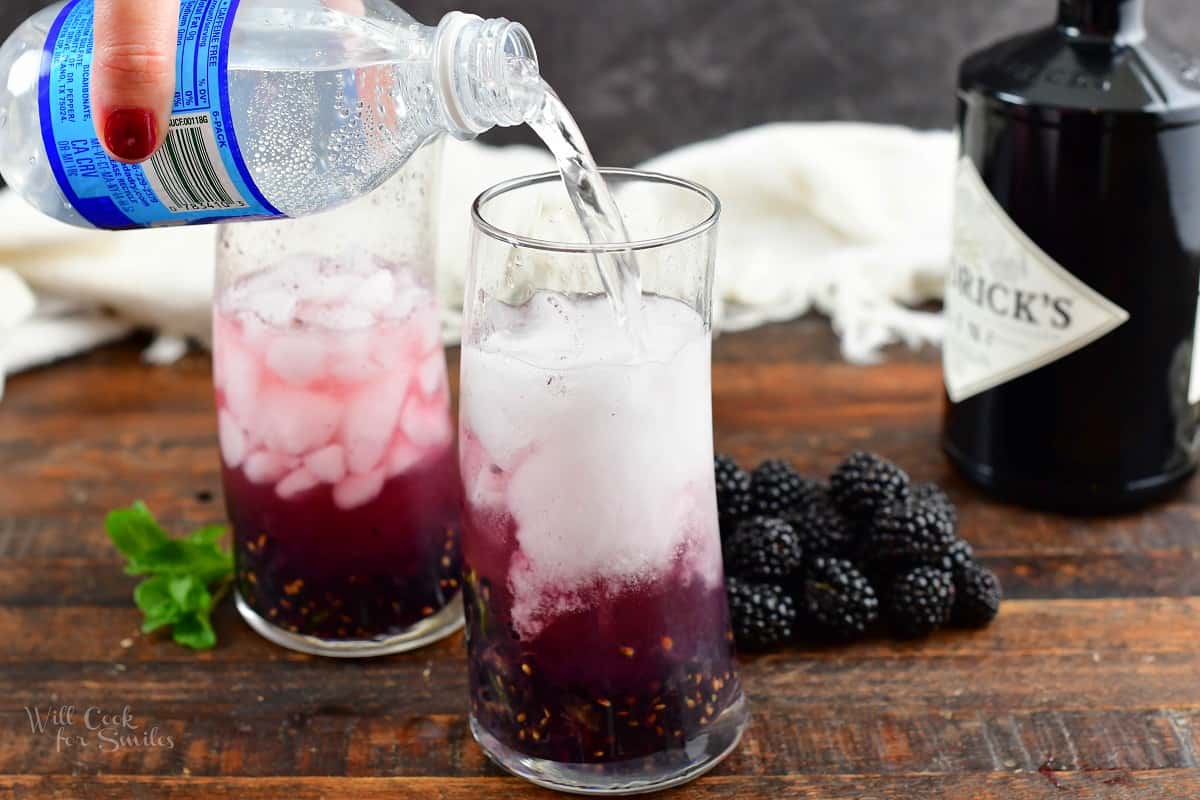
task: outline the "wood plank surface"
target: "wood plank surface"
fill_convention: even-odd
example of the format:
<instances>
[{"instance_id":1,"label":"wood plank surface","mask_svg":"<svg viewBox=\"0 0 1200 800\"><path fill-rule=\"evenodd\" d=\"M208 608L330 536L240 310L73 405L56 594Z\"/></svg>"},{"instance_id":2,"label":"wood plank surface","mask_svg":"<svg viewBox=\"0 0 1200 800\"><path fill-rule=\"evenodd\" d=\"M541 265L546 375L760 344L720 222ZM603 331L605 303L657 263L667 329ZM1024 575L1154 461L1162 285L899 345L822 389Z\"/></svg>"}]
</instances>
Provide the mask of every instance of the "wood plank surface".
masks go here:
<instances>
[{"instance_id":1,"label":"wood plank surface","mask_svg":"<svg viewBox=\"0 0 1200 800\"><path fill-rule=\"evenodd\" d=\"M1063 517L994 504L955 476L939 452L940 372L935 353L894 352L883 365L861 368L842 365L825 322L810 319L719 339L714 370L714 410L718 448L748 462L781 455L806 472L826 473L853 447L872 449L897 460L918 479L939 481L960 505L964 534L1002 578L1009 598L995 625L977 633L947 632L915 644L875 640L845 648L801 648L743 659L743 673L754 724L737 752L710 775L668 796L688 800L830 799L874 800L1080 798L1200 798L1200 490L1192 483L1176 499L1143 514L1090 519ZM259 639L227 604L214 617L221 644L211 652L193 655L159 636L141 636L128 579L101 528L104 511L142 497L174 531L223 520L208 359L197 354L168 369L142 366L135 343L110 348L74 362L12 379L0 408L0 752L0 798L472 798L551 797L491 766L468 734L462 635L414 653L362 662L337 662L291 653ZM108 749L60 742L30 721L28 711L64 705L118 712L127 705L145 739Z\"/></svg>"}]
</instances>

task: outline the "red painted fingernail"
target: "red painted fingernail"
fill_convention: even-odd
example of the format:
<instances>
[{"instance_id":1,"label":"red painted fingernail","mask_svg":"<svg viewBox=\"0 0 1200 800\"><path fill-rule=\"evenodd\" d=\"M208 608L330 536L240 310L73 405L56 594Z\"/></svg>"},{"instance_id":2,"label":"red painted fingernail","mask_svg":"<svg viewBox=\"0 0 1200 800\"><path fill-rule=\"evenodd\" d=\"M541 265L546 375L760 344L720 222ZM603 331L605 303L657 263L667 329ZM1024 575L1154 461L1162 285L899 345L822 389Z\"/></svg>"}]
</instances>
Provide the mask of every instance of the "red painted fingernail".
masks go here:
<instances>
[{"instance_id":1,"label":"red painted fingernail","mask_svg":"<svg viewBox=\"0 0 1200 800\"><path fill-rule=\"evenodd\" d=\"M153 113L144 109L119 109L110 112L104 124L105 145L112 154L125 161L138 162L147 159L155 150L157 143L156 122Z\"/></svg>"}]
</instances>

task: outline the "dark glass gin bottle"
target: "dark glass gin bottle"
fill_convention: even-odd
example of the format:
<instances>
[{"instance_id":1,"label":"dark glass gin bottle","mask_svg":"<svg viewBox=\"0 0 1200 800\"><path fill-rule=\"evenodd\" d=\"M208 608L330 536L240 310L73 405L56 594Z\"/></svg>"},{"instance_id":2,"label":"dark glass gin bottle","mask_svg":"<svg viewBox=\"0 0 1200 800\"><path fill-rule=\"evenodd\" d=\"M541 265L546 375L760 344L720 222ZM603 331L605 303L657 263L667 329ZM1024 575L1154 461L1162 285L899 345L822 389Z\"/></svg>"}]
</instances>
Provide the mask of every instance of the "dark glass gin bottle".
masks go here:
<instances>
[{"instance_id":1,"label":"dark glass gin bottle","mask_svg":"<svg viewBox=\"0 0 1200 800\"><path fill-rule=\"evenodd\" d=\"M949 456L969 478L1002 498L1028 505L1088 513L1129 509L1162 497L1191 474L1197 463L1197 403L1200 399L1200 352L1193 353L1200 285L1200 61L1174 49L1146 30L1144 0L1061 0L1056 24L994 45L966 59L960 74L959 115L962 149L957 178L954 259L947 285L945 367L947 397L944 442Z\"/></svg>"}]
</instances>

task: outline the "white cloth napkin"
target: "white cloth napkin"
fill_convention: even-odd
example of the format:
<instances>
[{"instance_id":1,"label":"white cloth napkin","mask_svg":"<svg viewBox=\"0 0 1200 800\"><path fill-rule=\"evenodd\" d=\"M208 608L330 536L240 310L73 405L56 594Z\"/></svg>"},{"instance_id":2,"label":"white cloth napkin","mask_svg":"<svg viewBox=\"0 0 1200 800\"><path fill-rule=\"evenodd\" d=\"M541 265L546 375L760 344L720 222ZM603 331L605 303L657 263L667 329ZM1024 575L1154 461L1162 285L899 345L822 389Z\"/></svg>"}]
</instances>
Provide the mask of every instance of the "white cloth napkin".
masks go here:
<instances>
[{"instance_id":1,"label":"white cloth napkin","mask_svg":"<svg viewBox=\"0 0 1200 800\"><path fill-rule=\"evenodd\" d=\"M901 127L835 123L789 123L764 126L670 152L642 166L698 181L715 191L724 203L716 278L715 324L718 330L740 330L818 310L831 318L847 360L860 363L877 359L881 347L901 341L912 346L941 341L941 317L910 308L940 297L950 249L954 143L949 132L916 132ZM112 233L75 229L42 216L9 191L0 192L0 393L4 375L59 360L119 338L136 327L153 329L160 337L146 355L149 362L169 362L185 353L185 341L208 342L215 232L213 226ZM439 273L449 341L457 341L469 244L467 208L477 193L498 181L554 167L548 153L531 147L492 148L476 143L451 142L446 150L440 212Z\"/></svg>"}]
</instances>

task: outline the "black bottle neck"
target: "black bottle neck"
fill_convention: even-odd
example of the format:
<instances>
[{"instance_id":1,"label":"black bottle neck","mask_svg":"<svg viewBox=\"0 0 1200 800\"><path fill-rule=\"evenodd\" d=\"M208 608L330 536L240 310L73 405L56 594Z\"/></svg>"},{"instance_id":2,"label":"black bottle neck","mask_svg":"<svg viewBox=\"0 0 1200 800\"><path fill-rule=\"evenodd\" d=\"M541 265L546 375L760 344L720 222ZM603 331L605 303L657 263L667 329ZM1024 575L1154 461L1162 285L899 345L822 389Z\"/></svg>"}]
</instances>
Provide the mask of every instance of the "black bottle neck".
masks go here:
<instances>
[{"instance_id":1,"label":"black bottle neck","mask_svg":"<svg viewBox=\"0 0 1200 800\"><path fill-rule=\"evenodd\" d=\"M1145 0L1059 0L1058 27L1067 37L1084 40L1113 40L1120 44L1138 41L1145 36Z\"/></svg>"}]
</instances>

